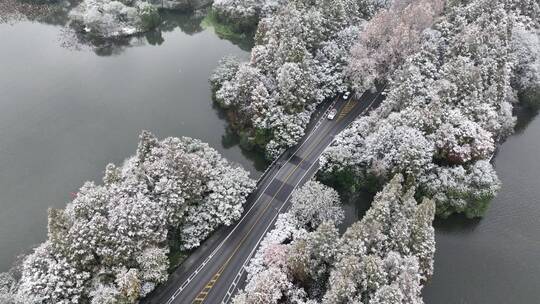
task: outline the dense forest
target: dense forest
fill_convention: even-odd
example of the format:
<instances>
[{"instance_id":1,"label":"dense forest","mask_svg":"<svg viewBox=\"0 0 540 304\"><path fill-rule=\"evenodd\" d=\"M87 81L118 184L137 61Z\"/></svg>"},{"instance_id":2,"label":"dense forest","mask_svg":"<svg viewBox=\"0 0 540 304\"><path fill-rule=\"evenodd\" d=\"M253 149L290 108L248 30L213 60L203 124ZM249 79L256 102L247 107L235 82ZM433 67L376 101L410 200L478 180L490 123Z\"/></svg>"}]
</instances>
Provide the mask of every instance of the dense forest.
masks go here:
<instances>
[{"instance_id":1,"label":"dense forest","mask_svg":"<svg viewBox=\"0 0 540 304\"><path fill-rule=\"evenodd\" d=\"M249 62L242 63L226 57L211 78L216 100L223 108L230 109L232 124L246 140L266 150L268 157L276 157L285 149L296 144L302 136L316 105L349 87L360 92L384 86L386 98L384 104L367 116L359 119L335 141L322 157L323 180L349 180L347 188L356 189L360 186L367 186L374 191L378 190L398 172L416 180L419 196L425 195L435 200L438 214L464 213L469 217L481 216L500 187L496 172L490 162L497 145L512 133L515 123L513 107L536 107L539 93L538 44L539 4L534 1L417 1L401 0L392 2L370 1L292 1L280 6L273 2L243 2L234 9L226 10L226 2L217 2L214 7L224 19L259 18L256 43Z\"/></svg>"},{"instance_id":2,"label":"dense forest","mask_svg":"<svg viewBox=\"0 0 540 304\"><path fill-rule=\"evenodd\" d=\"M386 98L381 105L367 116L360 117L327 148L322 157L319 178L350 193L362 188L378 193L369 212L340 238L334 226L339 218L324 222L305 223L305 215L292 211L282 216L262 244L251 264L246 288L234 301L242 303L421 303L420 290L433 271L434 240L431 222L435 213L443 217L462 212L468 217L481 217L501 185L491 161L498 145L513 132L516 121L514 108L538 108L540 89L539 23L540 7L536 1L447 1L424 0L368 1L290 1L285 4L274 1L223 1L215 2L214 8L224 20L230 20L244 28L257 24L256 43L249 62L242 63L227 57L211 78L216 100L222 107L232 110L231 122L247 140L264 149L269 157L274 158L301 138L314 106L350 88L358 93L383 87ZM320 199L332 206L335 198L309 184L293 198L293 211L301 202L300 196L310 197L314 206L321 206ZM311 190L321 194L310 195Z\"/></svg>"},{"instance_id":3,"label":"dense forest","mask_svg":"<svg viewBox=\"0 0 540 304\"><path fill-rule=\"evenodd\" d=\"M336 227L343 215L339 207L339 198L336 191L317 182L309 182L293 194L291 210L279 217L274 230L268 233L248 268L248 282L244 291L234 298L235 304L258 303L421 303L421 285L433 274L433 258L435 250L434 231L431 224L435 213L434 201L425 200L420 203L414 199L415 189L407 185L401 175L396 175L375 198L371 208L361 220L350 227L341 237Z\"/></svg>"},{"instance_id":4,"label":"dense forest","mask_svg":"<svg viewBox=\"0 0 540 304\"><path fill-rule=\"evenodd\" d=\"M256 184L244 169L231 165L212 148L198 140L187 138L169 138L159 141L151 133L143 131L135 156L128 158L122 166L107 165L101 186L90 181L83 185L73 200L62 210L49 210L48 239L23 260L20 281L5 273L0 276L0 302L5 303L133 303L154 289L156 285L167 280L171 258L175 253L195 248L219 225L230 225L241 216L246 198Z\"/></svg>"}]
</instances>

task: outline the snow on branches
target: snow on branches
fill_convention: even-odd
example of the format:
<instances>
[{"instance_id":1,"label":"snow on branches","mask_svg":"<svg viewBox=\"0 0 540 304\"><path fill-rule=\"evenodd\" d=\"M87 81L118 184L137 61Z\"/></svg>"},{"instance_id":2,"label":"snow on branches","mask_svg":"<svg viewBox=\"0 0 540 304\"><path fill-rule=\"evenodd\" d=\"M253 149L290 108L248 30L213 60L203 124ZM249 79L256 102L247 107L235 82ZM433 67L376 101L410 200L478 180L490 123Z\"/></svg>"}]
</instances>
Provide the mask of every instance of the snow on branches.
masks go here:
<instances>
[{"instance_id":1,"label":"snow on branches","mask_svg":"<svg viewBox=\"0 0 540 304\"><path fill-rule=\"evenodd\" d=\"M435 213L435 203L426 199L420 204L414 199L415 189L403 186L403 176L397 175L375 198L371 208L361 221L354 224L340 237L333 221L306 224L305 218L313 218L312 214L319 212L317 218L327 213L337 201L333 190L316 182L310 182L294 193L291 210L279 217L273 230L268 233L249 265L247 285L234 299L235 304L256 303L329 303L422 303L421 294L422 284L433 274L433 259L435 250L434 231L432 224ZM315 205L309 210L302 207L309 201ZM322 200L327 201L323 207Z\"/></svg>"},{"instance_id":2,"label":"snow on branches","mask_svg":"<svg viewBox=\"0 0 540 304\"><path fill-rule=\"evenodd\" d=\"M512 87L513 81L528 87L535 74L534 62L538 56L519 56L538 41L525 32L537 31L531 18L521 13L522 6L527 7L527 3L516 3L504 1L477 0L449 7L447 13L430 29L423 31L419 43L419 51L407 57L391 76L386 100L368 116L359 118L351 127L340 134L333 143L323 154L321 162L326 173L352 172L360 181L372 176L386 181L396 173L403 173L416 180L420 192L436 200L438 213L445 216L460 211L470 217L481 216L501 185L493 167L489 162L495 150L495 143L502 140L513 132L515 120L511 112L519 86ZM351 70L360 66L350 65ZM364 70L357 70L362 76Z\"/></svg>"},{"instance_id":3,"label":"snow on branches","mask_svg":"<svg viewBox=\"0 0 540 304\"><path fill-rule=\"evenodd\" d=\"M17 293L27 303L87 303L87 299L94 303L132 303L149 292L159 283L167 280L169 242L180 243L182 248L189 249L195 247L220 225L230 225L241 216L243 202L255 185L244 169L232 166L213 149L201 141L189 138L169 138L159 141L149 132L144 131L141 135L136 155L130 158L120 168L111 164L107 166L103 186L89 182L83 185L72 202L63 210L49 210L48 239L23 261L22 274Z\"/></svg>"},{"instance_id":4,"label":"snow on branches","mask_svg":"<svg viewBox=\"0 0 540 304\"><path fill-rule=\"evenodd\" d=\"M284 3L272 1L236 1L223 0L215 3L214 8L226 15L230 14L244 16L260 15L261 7L271 6L270 13L262 14L256 34L256 44L252 51L250 62L242 63L226 58L210 78L215 95L216 102L231 113L232 126L246 136L249 141L264 148L270 158L276 157L285 149L297 143L302 136L316 105L325 99L335 96L337 92L346 90L344 71L349 50L359 32L361 22L383 7L389 4L385 1L371 0L358 1L338 0L320 0L312 2L297 0ZM238 2L243 5L234 6Z\"/></svg>"},{"instance_id":5,"label":"snow on branches","mask_svg":"<svg viewBox=\"0 0 540 304\"><path fill-rule=\"evenodd\" d=\"M84 0L70 13L70 17L76 22L81 23L85 31L93 35L105 38L110 38L122 36L127 36L147 31L158 25L160 21L160 18L156 7L145 1L137 0Z\"/></svg>"},{"instance_id":6,"label":"snow on branches","mask_svg":"<svg viewBox=\"0 0 540 304\"><path fill-rule=\"evenodd\" d=\"M338 224L343 220L344 216L343 211L340 205L339 195L335 190L315 181L308 181L305 185L293 192L293 196L291 208L288 212L293 215L301 226L308 227L317 227L324 222L330 221Z\"/></svg>"},{"instance_id":7,"label":"snow on branches","mask_svg":"<svg viewBox=\"0 0 540 304\"><path fill-rule=\"evenodd\" d=\"M3 272L5 273L0 273L0 303L7 304L23 304L22 300L17 294L17 281L12 274L8 272Z\"/></svg>"},{"instance_id":8,"label":"snow on branches","mask_svg":"<svg viewBox=\"0 0 540 304\"><path fill-rule=\"evenodd\" d=\"M421 39L422 32L433 24L437 16L441 14L445 6L445 0L394 0L389 8L382 10L375 15L360 34L357 41L352 48L348 63L347 72L355 89L362 92L373 87L377 81L384 80L410 55L416 52Z\"/></svg>"},{"instance_id":9,"label":"snow on branches","mask_svg":"<svg viewBox=\"0 0 540 304\"><path fill-rule=\"evenodd\" d=\"M540 28L532 29L532 30L523 25L514 27L512 44L515 53L516 63L514 74L513 84L520 92L523 102L534 110L540 109ZM540 23L540 18L539 16L537 22ZM540 8L537 15L540 16Z\"/></svg>"},{"instance_id":10,"label":"snow on branches","mask_svg":"<svg viewBox=\"0 0 540 304\"><path fill-rule=\"evenodd\" d=\"M420 205L414 200L415 189L403 186L403 177L397 174L381 192L376 195L371 207L360 221L352 225L341 238L335 264L329 278L331 283L321 303L423 303L421 296L422 282L426 281L433 273L433 261L435 249L434 232L432 225L435 213L435 205L431 200L424 200Z\"/></svg>"}]
</instances>

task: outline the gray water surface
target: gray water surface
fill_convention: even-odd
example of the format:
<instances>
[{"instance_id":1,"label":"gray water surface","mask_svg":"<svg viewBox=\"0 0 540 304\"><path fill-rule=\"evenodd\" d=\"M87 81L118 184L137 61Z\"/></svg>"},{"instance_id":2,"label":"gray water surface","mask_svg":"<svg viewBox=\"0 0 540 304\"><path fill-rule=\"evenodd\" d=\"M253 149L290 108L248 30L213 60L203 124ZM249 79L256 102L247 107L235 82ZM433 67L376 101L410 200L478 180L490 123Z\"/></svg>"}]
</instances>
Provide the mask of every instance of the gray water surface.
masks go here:
<instances>
[{"instance_id":1,"label":"gray water surface","mask_svg":"<svg viewBox=\"0 0 540 304\"><path fill-rule=\"evenodd\" d=\"M502 183L502 188L483 219L471 221L458 217L435 221L436 237L435 275L425 289L424 294L425 302L429 304L447 303L532 304L540 303L540 117L536 116L530 123L504 143L495 159L495 166Z\"/></svg>"},{"instance_id":2,"label":"gray water surface","mask_svg":"<svg viewBox=\"0 0 540 304\"><path fill-rule=\"evenodd\" d=\"M245 59L248 54L229 41L218 38L212 29L204 30L199 26L200 21L189 16L172 14L165 23L166 31L149 36L152 46L146 37L96 50L83 47L80 51L63 47L62 27L30 22L0 25L0 272L10 268L19 254L25 253L46 238L47 207L64 207L85 180L100 181L106 164L110 162L120 163L135 152L139 134L142 129L150 130L160 137L175 136L188 136L201 139L217 149L229 160L240 164L256 177L264 166L263 158L241 152L236 139L227 132L226 123L212 105L208 77L221 57L232 53Z\"/></svg>"},{"instance_id":3,"label":"gray water surface","mask_svg":"<svg viewBox=\"0 0 540 304\"><path fill-rule=\"evenodd\" d=\"M493 201L483 219L469 220L459 214L446 219L436 219L434 224L436 232L436 250L433 277L423 289L425 304L540 304L540 120L540 116L528 112L517 126L518 131L503 144L495 158L495 166L502 183L502 189ZM345 227L360 219L370 206L372 197L363 193L346 203Z\"/></svg>"}]
</instances>

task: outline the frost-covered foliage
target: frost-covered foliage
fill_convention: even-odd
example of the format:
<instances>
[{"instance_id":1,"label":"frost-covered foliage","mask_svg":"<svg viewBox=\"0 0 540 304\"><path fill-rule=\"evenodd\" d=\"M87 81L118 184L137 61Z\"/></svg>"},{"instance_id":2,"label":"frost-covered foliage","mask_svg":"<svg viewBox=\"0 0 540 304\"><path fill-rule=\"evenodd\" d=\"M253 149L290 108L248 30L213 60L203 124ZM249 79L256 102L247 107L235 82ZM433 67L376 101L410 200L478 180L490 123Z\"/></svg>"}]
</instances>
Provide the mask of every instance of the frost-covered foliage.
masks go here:
<instances>
[{"instance_id":1,"label":"frost-covered foliage","mask_svg":"<svg viewBox=\"0 0 540 304\"><path fill-rule=\"evenodd\" d=\"M396 175L374 199L372 206L361 220L350 227L341 238L335 264L328 281L332 282L323 299L323 303L423 303L421 296L422 283L429 279L433 273L433 261L435 249L434 231L432 224L435 213L435 205L433 201L426 199L419 205L414 198L415 189L403 186L403 179L402 175Z\"/></svg>"},{"instance_id":2,"label":"frost-covered foliage","mask_svg":"<svg viewBox=\"0 0 540 304\"><path fill-rule=\"evenodd\" d=\"M160 22L160 18L157 9L148 2L139 0L83 0L70 14L71 18L82 25L85 31L97 36L107 38L131 35L147 31L157 26Z\"/></svg>"},{"instance_id":3,"label":"frost-covered foliage","mask_svg":"<svg viewBox=\"0 0 540 304\"><path fill-rule=\"evenodd\" d=\"M495 150L495 144L513 132L515 119L512 115L512 105L516 100L516 91L511 85L516 76L516 56L512 42L517 39L513 33L524 29L533 30L535 22L518 10L512 1L477 0L451 7L446 15L429 30L424 31L419 52L409 57L391 77L386 99L379 108L366 117L361 117L348 129L341 133L332 145L323 153L322 164L326 173L352 172L360 180L368 180L370 176L385 181L397 173L403 173L415 179L421 193L436 200L438 214L445 215L460 211L471 217L481 216L499 189L499 181L493 167L489 162ZM522 63L520 70L523 75L532 75L534 68ZM518 76L524 82L532 76ZM521 59L527 62L535 62L529 57ZM528 44L521 44L526 49ZM535 39L525 39L529 42Z\"/></svg>"},{"instance_id":4,"label":"frost-covered foliage","mask_svg":"<svg viewBox=\"0 0 540 304\"><path fill-rule=\"evenodd\" d=\"M25 303L133 303L153 289L155 285L167 279L169 242L180 243L184 249L194 248L220 225L229 225L241 215L243 203L255 184L244 169L232 166L213 149L201 141L189 138L168 138L159 142L151 133L144 131L141 135L136 155L129 159L120 168L111 164L106 167L103 186L88 182L81 188L72 202L63 210L52 209L49 213L48 239L24 260L17 295L25 299Z\"/></svg>"},{"instance_id":5,"label":"frost-covered foliage","mask_svg":"<svg viewBox=\"0 0 540 304\"><path fill-rule=\"evenodd\" d=\"M324 222L330 221L336 223L338 223L342 221L344 217L343 211L340 205L339 195L335 190L324 185L316 181L309 181L302 187L294 191L291 200L291 206L289 212L296 218L300 225L307 227L317 227Z\"/></svg>"},{"instance_id":6,"label":"frost-covered foliage","mask_svg":"<svg viewBox=\"0 0 540 304\"><path fill-rule=\"evenodd\" d=\"M404 61L406 57L414 53L417 49L421 39L421 33L432 25L435 19L444 9L446 0L394 0L391 6L387 9L382 10L375 15L360 34L358 40L351 49L347 71L352 83L356 90L362 92L374 86L376 81L385 79Z\"/></svg>"},{"instance_id":7,"label":"frost-covered foliage","mask_svg":"<svg viewBox=\"0 0 540 304\"><path fill-rule=\"evenodd\" d=\"M283 0L215 0L213 4L213 8L220 18L225 21L238 27L245 30L256 26L260 19L271 16L280 10L282 6L286 5L287 1ZM389 4L390 0L357 0L355 1L347 0L345 4L359 7L365 16L370 16L381 7ZM304 2L303 5L313 5L308 3Z\"/></svg>"},{"instance_id":8,"label":"frost-covered foliage","mask_svg":"<svg viewBox=\"0 0 540 304\"><path fill-rule=\"evenodd\" d=\"M254 29L261 18L269 16L276 12L280 6L284 5L287 2L283 0L215 0L213 3L213 9L217 14L220 19L234 26L239 30L249 30Z\"/></svg>"},{"instance_id":9,"label":"frost-covered foliage","mask_svg":"<svg viewBox=\"0 0 540 304\"><path fill-rule=\"evenodd\" d=\"M80 269L58 250L55 250L53 243L47 241L34 250L34 252L26 258L23 264L22 276L18 290L18 294L29 303L77 303L82 302L87 283L91 277L90 273L84 269Z\"/></svg>"},{"instance_id":10,"label":"frost-covered foliage","mask_svg":"<svg viewBox=\"0 0 540 304\"><path fill-rule=\"evenodd\" d=\"M6 272L4 273L0 273L0 303L5 304L23 304L24 302L17 295L16 291L17 285L17 281L11 273Z\"/></svg>"},{"instance_id":11,"label":"frost-covered foliage","mask_svg":"<svg viewBox=\"0 0 540 304\"><path fill-rule=\"evenodd\" d=\"M249 141L266 149L268 156L273 158L286 148L296 144L303 135L311 114L318 103L346 89L344 71L349 50L360 30L359 26L365 18L369 18L376 10L386 5L386 1L370 0L361 1L339 0L319 0L310 2L296 0L276 5L272 4L275 9L260 20L256 36L256 44L252 51L250 62L236 63L229 60L224 61L211 78L211 82L217 103L230 111L233 126L247 137ZM257 11L256 7L274 2L255 2L240 1L252 10ZM217 2L215 6L223 5L228 9L234 10L232 2Z\"/></svg>"},{"instance_id":12,"label":"frost-covered foliage","mask_svg":"<svg viewBox=\"0 0 540 304\"><path fill-rule=\"evenodd\" d=\"M432 223L435 212L435 204L428 199L418 205L414 197L415 189L403 187L403 177L398 175L375 198L372 206L363 219L349 228L341 238L332 221L323 222L311 228L302 224L304 216L298 217L292 210L279 217L274 230L268 233L248 268L248 281L245 289L234 298L235 304L254 303L326 303L330 304L343 303L422 303L420 292L423 284L433 273L433 258L435 249L434 234ZM317 187L312 184L295 193L299 196ZM322 190L321 195L326 192L332 190Z\"/></svg>"},{"instance_id":13,"label":"frost-covered foliage","mask_svg":"<svg viewBox=\"0 0 540 304\"><path fill-rule=\"evenodd\" d=\"M343 212L339 205L339 198L336 191L315 181L310 181L293 193L291 209L286 213L279 215L274 228L263 239L259 248L250 262L248 269L248 282L244 291L235 297L234 303L302 303L306 300L307 294L303 287L293 277L293 273L302 276L308 282L308 275L322 276L324 271L328 274L328 269L324 270L324 266L332 261L339 235L335 225L342 220ZM319 208L307 208L310 201ZM323 197L329 200L324 202Z\"/></svg>"},{"instance_id":14,"label":"frost-covered foliage","mask_svg":"<svg viewBox=\"0 0 540 304\"><path fill-rule=\"evenodd\" d=\"M515 26L513 33L513 38L512 45L515 51L517 62L515 70L514 86L520 91L522 101L528 106L536 110L540 109L540 29L536 28L531 30L524 26ZM540 8L538 14L537 16L540 16Z\"/></svg>"},{"instance_id":15,"label":"frost-covered foliage","mask_svg":"<svg viewBox=\"0 0 540 304\"><path fill-rule=\"evenodd\" d=\"M514 28L512 39L513 38L512 42L516 55L517 60L516 71L516 86L521 90L525 90L529 88L539 86L540 84L540 30L531 30L522 25L519 25Z\"/></svg>"}]
</instances>

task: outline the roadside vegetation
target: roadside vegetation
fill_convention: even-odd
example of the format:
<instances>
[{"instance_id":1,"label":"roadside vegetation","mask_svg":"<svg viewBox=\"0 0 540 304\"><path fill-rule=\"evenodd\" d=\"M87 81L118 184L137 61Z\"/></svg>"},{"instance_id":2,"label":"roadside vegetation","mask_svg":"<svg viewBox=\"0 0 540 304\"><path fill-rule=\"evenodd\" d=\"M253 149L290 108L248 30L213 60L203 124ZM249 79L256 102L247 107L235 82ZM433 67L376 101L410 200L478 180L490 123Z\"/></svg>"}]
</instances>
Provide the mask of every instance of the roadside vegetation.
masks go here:
<instances>
[{"instance_id":1,"label":"roadside vegetation","mask_svg":"<svg viewBox=\"0 0 540 304\"><path fill-rule=\"evenodd\" d=\"M361 40L352 50L348 68L352 72L351 80L356 87L367 88L374 81L388 81L387 97L381 106L368 116L359 118L349 129L343 132L322 156L323 174L339 175L342 169L347 176L354 172L357 181L378 180L384 183L397 173L403 173L417 182L419 194L435 199L438 214L445 217L453 213L463 213L468 217L481 217L501 186L491 161L497 145L513 132L516 120L512 110L518 101L517 94L537 91L540 80L538 69L538 39L536 35L538 23L538 5L533 2L491 1L479 0L449 7L446 14L428 30L415 39L416 50L392 70L374 69L371 74L359 72L370 66L376 67L390 60L368 55L374 53L393 56L397 53L383 44L372 42L366 45L377 46L372 50L366 50Z\"/></svg>"},{"instance_id":2,"label":"roadside vegetation","mask_svg":"<svg viewBox=\"0 0 540 304\"><path fill-rule=\"evenodd\" d=\"M385 101L367 116L360 117L323 152L318 178L344 192L354 192L362 188L378 193L371 208L363 218L340 237L335 227L338 220L306 226L297 219L305 216L290 211L280 217L252 260L245 289L234 299L236 303L423 303L420 291L433 272L434 241L432 223L435 214L444 217L459 212L468 217L481 217L500 188L500 182L491 161L499 144L515 131L515 107L538 108L540 81L540 44L538 39L540 8L537 1L489 0L456 1L426 0L362 1L352 10L350 1L289 1L280 5L278 1L220 0L214 6L223 20L239 23L244 27L258 25L255 45L249 63L226 57L210 79L217 103L230 112L231 125L250 142L265 149L269 158L274 158L301 138L314 106L348 88L360 92L384 86ZM305 189L297 191L292 200L293 210L300 194L311 198L312 210L321 210L318 198L326 199L321 188L318 195L307 195Z\"/></svg>"},{"instance_id":3,"label":"roadside vegetation","mask_svg":"<svg viewBox=\"0 0 540 304\"><path fill-rule=\"evenodd\" d=\"M272 1L233 1L215 2L214 8L219 16L234 23L239 19L258 19L258 26L255 38L255 45L249 62L239 62L230 58L225 58L210 80L214 93L216 102L230 113L229 118L233 127L248 141L265 150L270 159L275 158L287 148L295 145L304 134L304 131L317 104L347 89L344 72L349 50L359 33L364 20L369 18L379 9L387 4L383 1L322 1L307 2L294 0L282 4ZM247 18L243 13L250 14Z\"/></svg>"},{"instance_id":4,"label":"roadside vegetation","mask_svg":"<svg viewBox=\"0 0 540 304\"><path fill-rule=\"evenodd\" d=\"M10 274L0 274L0 300L4 303L90 303L94 304L115 303L134 303L154 289L156 285L167 280L170 262L176 263L184 257L185 251L195 248L217 228L222 225L230 225L241 216L243 205L255 184L246 171L229 163L205 143L191 138L168 138L159 142L150 132L142 132L136 155L126 160L122 166L107 165L102 186L89 181L83 185L73 200L63 209L50 209L48 224L48 239L23 260L18 281Z\"/></svg>"},{"instance_id":5,"label":"roadside vegetation","mask_svg":"<svg viewBox=\"0 0 540 304\"><path fill-rule=\"evenodd\" d=\"M435 213L435 204L432 200L415 201L415 187L408 186L402 175L396 175L375 198L372 206L363 219L349 227L341 237L336 227L344 214L339 205L339 197L335 191L317 182L309 182L293 194L291 210L279 217L273 230L268 233L247 269L248 275L247 286L234 299L234 304L277 303L388 303L422 303L421 293L422 285L433 275L433 259L435 251L434 231L432 224Z\"/></svg>"},{"instance_id":6,"label":"roadside vegetation","mask_svg":"<svg viewBox=\"0 0 540 304\"><path fill-rule=\"evenodd\" d=\"M213 5L221 19L251 25L257 24L256 43L249 62L240 62L232 58L225 58L210 79L216 102L228 111L231 125L251 146L264 149L270 159L277 157L285 149L295 145L301 137L316 105L351 87L358 92L384 86L386 98L382 105L368 116L360 118L327 149L322 158L323 170L320 174L321 179L331 184L340 184L347 189L366 187L375 193L396 174L400 173L417 181L419 197L425 195L435 200L438 214L445 217L453 213L462 213L469 217L481 217L501 186L491 162L497 145L513 132L516 120L513 110L520 97L523 106L533 109L538 108L539 76L538 33L539 3L534 1L454 1L447 3L443 0L347 1L289 1L285 3L274 1L220 0Z\"/></svg>"}]
</instances>

